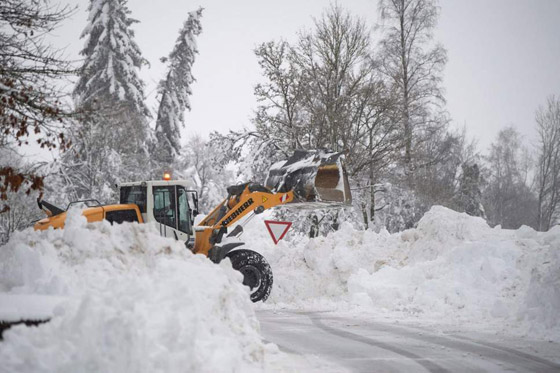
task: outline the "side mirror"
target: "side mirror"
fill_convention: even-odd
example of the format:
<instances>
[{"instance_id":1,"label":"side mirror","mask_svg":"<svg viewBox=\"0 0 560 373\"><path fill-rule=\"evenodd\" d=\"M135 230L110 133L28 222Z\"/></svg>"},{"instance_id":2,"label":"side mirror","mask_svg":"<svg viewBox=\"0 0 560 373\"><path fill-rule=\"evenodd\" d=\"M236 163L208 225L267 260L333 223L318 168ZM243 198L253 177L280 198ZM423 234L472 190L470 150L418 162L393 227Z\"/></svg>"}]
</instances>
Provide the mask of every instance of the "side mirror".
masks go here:
<instances>
[{"instance_id":1,"label":"side mirror","mask_svg":"<svg viewBox=\"0 0 560 373\"><path fill-rule=\"evenodd\" d=\"M196 217L199 213L199 203L198 196L196 191L189 191L191 192L192 200L194 205L192 209L191 208L192 213L193 221L195 216Z\"/></svg>"}]
</instances>

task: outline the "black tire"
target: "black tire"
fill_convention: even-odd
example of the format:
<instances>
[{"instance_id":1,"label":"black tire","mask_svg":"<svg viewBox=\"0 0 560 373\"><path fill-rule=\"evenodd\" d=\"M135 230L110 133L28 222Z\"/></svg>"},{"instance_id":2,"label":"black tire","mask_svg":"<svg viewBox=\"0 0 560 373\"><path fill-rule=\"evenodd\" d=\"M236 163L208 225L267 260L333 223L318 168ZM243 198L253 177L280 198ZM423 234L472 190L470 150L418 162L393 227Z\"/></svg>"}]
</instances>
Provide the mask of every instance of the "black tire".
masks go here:
<instances>
[{"instance_id":1,"label":"black tire","mask_svg":"<svg viewBox=\"0 0 560 373\"><path fill-rule=\"evenodd\" d=\"M244 249L228 252L226 256L231 259L232 267L242 273L243 277L243 284L247 286L251 289L251 295L250 297L253 302L264 301L267 299L271 292L273 281L273 277L271 269L268 263L263 256L256 252Z\"/></svg>"}]
</instances>

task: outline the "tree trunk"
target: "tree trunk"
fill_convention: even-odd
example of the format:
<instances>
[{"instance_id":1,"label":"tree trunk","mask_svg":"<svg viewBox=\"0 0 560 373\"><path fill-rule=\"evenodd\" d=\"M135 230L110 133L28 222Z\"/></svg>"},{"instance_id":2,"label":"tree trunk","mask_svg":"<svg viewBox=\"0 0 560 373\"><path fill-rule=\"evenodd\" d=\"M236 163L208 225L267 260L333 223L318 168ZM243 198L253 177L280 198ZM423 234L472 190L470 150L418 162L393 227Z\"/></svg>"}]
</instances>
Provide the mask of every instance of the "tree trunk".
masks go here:
<instances>
[{"instance_id":1,"label":"tree trunk","mask_svg":"<svg viewBox=\"0 0 560 373\"><path fill-rule=\"evenodd\" d=\"M408 60L406 53L407 48L405 38L405 18L404 3L401 11L402 11L400 18L401 49L402 78L403 90L403 118L405 154L405 164L410 167L411 163L412 133L410 121L409 100L409 85L408 64Z\"/></svg>"},{"instance_id":2,"label":"tree trunk","mask_svg":"<svg viewBox=\"0 0 560 373\"><path fill-rule=\"evenodd\" d=\"M370 214L369 218L372 224L375 218L375 205L376 207L375 198L375 189L374 172L373 167L374 166L370 165L369 179L370 191L369 189L370 199Z\"/></svg>"},{"instance_id":3,"label":"tree trunk","mask_svg":"<svg viewBox=\"0 0 560 373\"><path fill-rule=\"evenodd\" d=\"M361 204L361 208L365 229L368 229L369 220L368 215L367 209L367 205L364 200Z\"/></svg>"},{"instance_id":4,"label":"tree trunk","mask_svg":"<svg viewBox=\"0 0 560 373\"><path fill-rule=\"evenodd\" d=\"M311 217L311 225L309 233L309 237L312 238L318 237L319 233L319 220L316 214L313 214Z\"/></svg>"}]
</instances>

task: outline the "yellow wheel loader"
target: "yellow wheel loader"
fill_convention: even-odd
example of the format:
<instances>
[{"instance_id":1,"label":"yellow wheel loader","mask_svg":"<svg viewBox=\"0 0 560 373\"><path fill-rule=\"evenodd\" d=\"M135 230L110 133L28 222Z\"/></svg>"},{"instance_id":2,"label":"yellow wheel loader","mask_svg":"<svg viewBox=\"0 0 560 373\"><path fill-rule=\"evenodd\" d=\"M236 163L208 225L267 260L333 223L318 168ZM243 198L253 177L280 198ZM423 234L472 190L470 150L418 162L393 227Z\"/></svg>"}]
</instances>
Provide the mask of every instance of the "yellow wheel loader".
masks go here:
<instances>
[{"instance_id":1,"label":"yellow wheel loader","mask_svg":"<svg viewBox=\"0 0 560 373\"><path fill-rule=\"evenodd\" d=\"M226 198L194 227L193 221L198 212L198 196L196 191L189 189L188 182L183 180L171 180L168 174L164 175L167 180L124 183L119 186L120 204L102 205L95 200L75 201L64 210L40 199L37 204L48 216L34 225L35 230L63 228L68 208L79 202L89 206L82 211L88 222L96 222L105 219L112 223L133 222L156 222L161 235L185 242L186 247L195 253L204 255L217 264L227 256L231 260L233 268L241 272L244 279L243 283L251 288L251 298L254 302L266 300L272 288L273 279L269 264L258 252L237 248L244 243L236 242L226 243L227 238L240 236L244 226L251 218L267 209L284 205L303 208L312 208L350 205L352 200L341 153L297 151L290 159L278 163L271 167L265 186L251 182L228 187Z\"/></svg>"}]
</instances>

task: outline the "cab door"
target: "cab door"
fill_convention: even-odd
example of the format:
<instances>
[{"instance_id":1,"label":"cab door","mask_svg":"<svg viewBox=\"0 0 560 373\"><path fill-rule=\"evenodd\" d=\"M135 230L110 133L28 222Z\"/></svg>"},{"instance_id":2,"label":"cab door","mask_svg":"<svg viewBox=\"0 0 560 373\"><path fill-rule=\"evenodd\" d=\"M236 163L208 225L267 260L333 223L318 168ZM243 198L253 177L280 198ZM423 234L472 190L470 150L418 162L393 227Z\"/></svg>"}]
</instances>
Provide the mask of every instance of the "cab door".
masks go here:
<instances>
[{"instance_id":1,"label":"cab door","mask_svg":"<svg viewBox=\"0 0 560 373\"><path fill-rule=\"evenodd\" d=\"M160 235L168 237L175 238L174 230L177 228L177 211L175 191L175 186L154 186L153 189L154 206L153 213L155 219L159 224Z\"/></svg>"},{"instance_id":2,"label":"cab door","mask_svg":"<svg viewBox=\"0 0 560 373\"><path fill-rule=\"evenodd\" d=\"M154 205L153 212L154 218L159 225L160 235L184 241L188 241L192 233L192 224L191 213L186 191L182 186L153 186L153 193Z\"/></svg>"},{"instance_id":3,"label":"cab door","mask_svg":"<svg viewBox=\"0 0 560 373\"><path fill-rule=\"evenodd\" d=\"M178 231L179 239L186 241L193 237L193 230L192 226L194 217L189 202L189 196L188 192L184 187L180 186L176 186L177 203L178 221Z\"/></svg>"}]
</instances>

